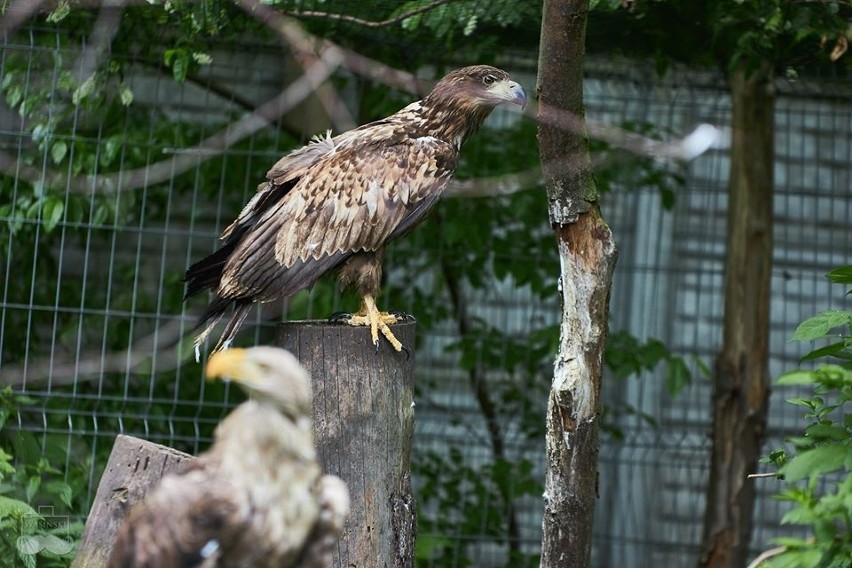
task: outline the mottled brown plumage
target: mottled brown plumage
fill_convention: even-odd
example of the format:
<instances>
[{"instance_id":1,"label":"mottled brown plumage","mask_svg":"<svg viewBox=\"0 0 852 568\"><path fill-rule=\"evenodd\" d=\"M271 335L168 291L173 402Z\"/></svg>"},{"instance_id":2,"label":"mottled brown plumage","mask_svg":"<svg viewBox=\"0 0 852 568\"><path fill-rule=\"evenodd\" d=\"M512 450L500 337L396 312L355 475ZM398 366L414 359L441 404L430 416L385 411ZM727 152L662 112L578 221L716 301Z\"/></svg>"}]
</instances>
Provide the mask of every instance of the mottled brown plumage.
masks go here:
<instances>
[{"instance_id":1,"label":"mottled brown plumage","mask_svg":"<svg viewBox=\"0 0 852 568\"><path fill-rule=\"evenodd\" d=\"M348 492L340 478L321 475L312 439L310 382L306 372L289 352L271 347L234 349L212 356L207 367L208 378L219 376L234 378L253 398L239 406L218 426L212 447L177 474L165 476L157 487L130 511L122 526L108 562L108 568L183 568L194 567L317 568L329 565L331 550L340 534L349 506Z\"/></svg>"},{"instance_id":2,"label":"mottled brown plumage","mask_svg":"<svg viewBox=\"0 0 852 568\"><path fill-rule=\"evenodd\" d=\"M374 343L379 329L398 351L403 348L386 327L396 318L379 313L375 306L381 275L382 249L387 242L409 231L425 216L447 186L456 167L460 148L499 103L526 104L526 93L501 70L487 65L461 68L446 75L424 99L411 104L391 116L332 137L319 138L280 159L267 174L268 179L221 236L225 243L218 251L187 269L187 298L208 288L216 294L198 325L207 325L195 341L197 350L233 302L234 310L216 349L229 346L253 302L265 302L288 296L313 284L318 277L335 267L342 267L342 282L353 287L362 297L362 312L349 320L353 325L370 325Z\"/></svg>"}]
</instances>

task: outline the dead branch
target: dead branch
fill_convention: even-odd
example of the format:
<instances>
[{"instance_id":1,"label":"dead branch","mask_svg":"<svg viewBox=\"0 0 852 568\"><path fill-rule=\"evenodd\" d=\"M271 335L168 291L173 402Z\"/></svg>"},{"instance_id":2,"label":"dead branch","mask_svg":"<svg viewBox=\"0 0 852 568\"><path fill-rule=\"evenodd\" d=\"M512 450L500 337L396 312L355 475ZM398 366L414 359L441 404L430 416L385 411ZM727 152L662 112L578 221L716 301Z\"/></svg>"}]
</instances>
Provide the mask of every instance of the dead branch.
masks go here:
<instances>
[{"instance_id":1,"label":"dead branch","mask_svg":"<svg viewBox=\"0 0 852 568\"><path fill-rule=\"evenodd\" d=\"M164 182L195 167L199 162L222 154L231 146L265 127L270 122L277 121L279 117L291 110L314 92L318 86L330 76L341 63L338 52L328 51L305 73L277 96L260 106L252 113L236 121L193 147L194 153L183 153L150 165L130 170L97 175L72 176L62 172L50 171L43 173L37 168L24 164L7 153L0 151L0 172L17 177L30 183L43 182L46 186L59 187L65 186L70 192L107 194L138 189Z\"/></svg>"},{"instance_id":2,"label":"dead branch","mask_svg":"<svg viewBox=\"0 0 852 568\"><path fill-rule=\"evenodd\" d=\"M452 2L454 0L436 0L426 5L408 11L391 18L379 21L372 21L345 14L334 13L318 11L300 11L288 12L287 15L299 18L322 18L332 20L343 21L353 23L367 27L374 28L382 27L392 25L401 22L406 19L432 10L442 5Z\"/></svg>"},{"instance_id":3,"label":"dead branch","mask_svg":"<svg viewBox=\"0 0 852 568\"><path fill-rule=\"evenodd\" d=\"M750 563L747 568L758 568L765 561L786 551L788 547L782 546L770 549L763 552Z\"/></svg>"},{"instance_id":4,"label":"dead branch","mask_svg":"<svg viewBox=\"0 0 852 568\"><path fill-rule=\"evenodd\" d=\"M122 3L103 3L88 39L84 46L74 66L77 85L81 84L95 73L102 61L119 29L119 26L123 11Z\"/></svg>"},{"instance_id":5,"label":"dead branch","mask_svg":"<svg viewBox=\"0 0 852 568\"><path fill-rule=\"evenodd\" d=\"M297 22L257 0L232 0L240 7L253 17L277 33L282 42L292 53L295 59L305 71L316 62L317 55L317 48L318 38L307 33ZM355 121L336 89L329 84L316 89L315 95L323 106L333 125L339 130L349 130L357 126ZM340 57L340 47L329 42L320 51L326 54L331 52L333 57Z\"/></svg>"},{"instance_id":6,"label":"dead branch","mask_svg":"<svg viewBox=\"0 0 852 568\"><path fill-rule=\"evenodd\" d=\"M30 0L28 1L22 1L12 2L5 14L0 21L0 35L7 36L13 33L17 28L41 9L45 0Z\"/></svg>"}]
</instances>

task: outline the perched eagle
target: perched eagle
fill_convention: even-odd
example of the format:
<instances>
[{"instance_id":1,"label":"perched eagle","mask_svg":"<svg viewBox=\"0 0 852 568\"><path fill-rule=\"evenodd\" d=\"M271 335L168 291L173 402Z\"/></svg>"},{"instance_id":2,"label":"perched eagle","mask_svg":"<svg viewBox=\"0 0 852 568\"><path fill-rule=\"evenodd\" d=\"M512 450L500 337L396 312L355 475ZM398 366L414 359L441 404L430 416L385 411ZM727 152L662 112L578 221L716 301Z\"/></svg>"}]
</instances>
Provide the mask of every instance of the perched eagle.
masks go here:
<instances>
[{"instance_id":1,"label":"perched eagle","mask_svg":"<svg viewBox=\"0 0 852 568\"><path fill-rule=\"evenodd\" d=\"M207 378L226 377L235 380L252 398L239 406L218 425L212 447L178 473L165 476L152 492L132 508L121 527L107 564L108 568L272 567L279 568L309 568L329 565L331 551L340 534L349 509L349 498L345 483L335 476L322 476L313 443L311 420L312 410L309 376L289 352L274 347L256 347L248 349L234 349L212 355L206 368Z\"/></svg>"},{"instance_id":2,"label":"perched eagle","mask_svg":"<svg viewBox=\"0 0 852 568\"><path fill-rule=\"evenodd\" d=\"M184 280L188 283L185 299L210 288L216 295L197 324L205 327L195 340L196 352L233 302L235 308L215 350L229 347L253 302L266 302L291 295L311 285L323 274L339 266L341 286L354 288L362 298L361 310L345 321L352 325L370 325L372 342L378 346L379 330L398 352L404 348L387 326L398 321L398 317L378 310L375 300L380 288L384 244L412 229L430 210L449 183L457 164L461 147L497 105L507 102L525 106L526 91L503 70L480 64L455 70L440 80L428 96L387 117L333 137L319 138L281 158L267 174L268 181L262 184L234 222L222 232L223 247L187 269Z\"/></svg>"}]
</instances>

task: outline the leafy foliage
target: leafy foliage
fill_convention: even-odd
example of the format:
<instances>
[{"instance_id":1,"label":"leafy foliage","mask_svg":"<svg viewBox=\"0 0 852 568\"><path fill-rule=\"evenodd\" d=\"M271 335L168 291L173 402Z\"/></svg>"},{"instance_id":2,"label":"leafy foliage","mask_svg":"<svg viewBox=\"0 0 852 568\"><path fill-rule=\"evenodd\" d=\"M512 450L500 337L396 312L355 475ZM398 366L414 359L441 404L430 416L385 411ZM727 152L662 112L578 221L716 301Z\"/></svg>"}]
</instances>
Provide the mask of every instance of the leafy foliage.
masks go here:
<instances>
[{"instance_id":1,"label":"leafy foliage","mask_svg":"<svg viewBox=\"0 0 852 568\"><path fill-rule=\"evenodd\" d=\"M809 526L813 536L808 539L789 538L775 539L785 550L766 563L773 568L846 567L852 557L852 416L849 412L849 404L852 400L852 365L848 361L848 345L852 312L838 310L818 315L803 322L792 336L794 340L811 341L838 337L830 332L839 327L842 341L831 344L832 349L821 348L810 353L804 359L832 357L845 361L842 365L824 364L813 370L796 370L781 376L777 381L778 386L808 386L813 390L810 397L791 398L786 402L806 409L805 417L809 422L802 435L788 438L791 449L778 449L762 461L774 463L788 486L774 498L796 505L782 519L783 523ZM852 284L852 267L844 267L828 273L828 278L834 282ZM846 345L843 349L834 349L838 343Z\"/></svg>"},{"instance_id":2,"label":"leafy foliage","mask_svg":"<svg viewBox=\"0 0 852 568\"><path fill-rule=\"evenodd\" d=\"M709 2L702 0L678 0L663 2L648 0L625 2L618 0L601 0L590 3L593 11L589 21L589 50L604 49L610 53L614 48L634 55L638 53L654 57L660 75L675 61L705 65L718 65L731 70L743 65L748 69L754 69L762 61L768 61L776 68L794 76L804 61L819 62L827 66L843 57L850 38L849 20L852 15L852 8L847 2L791 2L784 0L771 0L759 2L732 0Z\"/></svg>"},{"instance_id":3,"label":"leafy foliage","mask_svg":"<svg viewBox=\"0 0 852 568\"><path fill-rule=\"evenodd\" d=\"M81 505L80 498L87 483L86 471L78 465L63 472L55 464L66 464L65 448L56 437L44 436L43 445L29 432L9 432L5 427L9 418L16 414L19 407L33 402L24 397L12 394L10 388L0 391L0 565L48 568L66 567L70 565L82 530L82 523L71 521L71 516Z\"/></svg>"}]
</instances>

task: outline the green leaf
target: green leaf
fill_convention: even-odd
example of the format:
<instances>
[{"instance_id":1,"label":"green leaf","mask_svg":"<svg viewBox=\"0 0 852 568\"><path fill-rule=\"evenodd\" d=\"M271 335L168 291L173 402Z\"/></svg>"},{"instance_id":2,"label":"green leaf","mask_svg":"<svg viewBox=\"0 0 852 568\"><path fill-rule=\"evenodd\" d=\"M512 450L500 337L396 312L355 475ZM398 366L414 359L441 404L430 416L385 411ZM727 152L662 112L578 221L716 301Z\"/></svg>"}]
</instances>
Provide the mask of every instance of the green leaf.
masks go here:
<instances>
[{"instance_id":1,"label":"green leaf","mask_svg":"<svg viewBox=\"0 0 852 568\"><path fill-rule=\"evenodd\" d=\"M181 48L168 49L164 53L164 64L172 69L173 77L177 83L181 83L185 80L188 73L191 59L191 54L187 49Z\"/></svg>"},{"instance_id":2,"label":"green leaf","mask_svg":"<svg viewBox=\"0 0 852 568\"><path fill-rule=\"evenodd\" d=\"M66 155L68 150L68 146L66 142L61 140L54 143L51 148L51 157L55 164L59 164L63 160Z\"/></svg>"},{"instance_id":3,"label":"green leaf","mask_svg":"<svg viewBox=\"0 0 852 568\"><path fill-rule=\"evenodd\" d=\"M708 378L712 377L712 371L705 361L701 357L695 356L693 360L697 368L701 374L704 378Z\"/></svg>"},{"instance_id":4,"label":"green leaf","mask_svg":"<svg viewBox=\"0 0 852 568\"><path fill-rule=\"evenodd\" d=\"M28 478L25 491L26 499L28 502L32 502L41 485L41 477L37 476Z\"/></svg>"},{"instance_id":5,"label":"green leaf","mask_svg":"<svg viewBox=\"0 0 852 568\"><path fill-rule=\"evenodd\" d=\"M666 376L666 387L668 392L672 397L676 396L687 386L691 383L691 375L685 361L680 357L674 356L669 359Z\"/></svg>"},{"instance_id":6,"label":"green leaf","mask_svg":"<svg viewBox=\"0 0 852 568\"><path fill-rule=\"evenodd\" d=\"M57 225L62 218L64 211L64 203L59 197L51 197L46 200L42 214L42 224L46 232L51 232Z\"/></svg>"},{"instance_id":7,"label":"green leaf","mask_svg":"<svg viewBox=\"0 0 852 568\"><path fill-rule=\"evenodd\" d=\"M65 505L70 508L72 507L73 491L71 486L63 481L57 480L53 480L44 484L44 491L51 495L55 496Z\"/></svg>"},{"instance_id":8,"label":"green leaf","mask_svg":"<svg viewBox=\"0 0 852 568\"><path fill-rule=\"evenodd\" d=\"M848 265L846 266L840 267L830 271L826 274L826 278L832 282L843 284L852 284L852 265Z\"/></svg>"},{"instance_id":9,"label":"green leaf","mask_svg":"<svg viewBox=\"0 0 852 568\"><path fill-rule=\"evenodd\" d=\"M840 445L825 445L804 452L794 457L779 470L787 480L794 481L837 470L843 467L847 457L848 449Z\"/></svg>"},{"instance_id":10,"label":"green leaf","mask_svg":"<svg viewBox=\"0 0 852 568\"><path fill-rule=\"evenodd\" d=\"M33 508L23 501L0 495L0 519L2 519L12 515L17 515L21 516L26 515L37 515L37 512Z\"/></svg>"},{"instance_id":11,"label":"green leaf","mask_svg":"<svg viewBox=\"0 0 852 568\"><path fill-rule=\"evenodd\" d=\"M91 94L95 87L95 75L92 75L85 80L74 92L72 96L72 101L74 105L79 105L81 101Z\"/></svg>"},{"instance_id":12,"label":"green leaf","mask_svg":"<svg viewBox=\"0 0 852 568\"><path fill-rule=\"evenodd\" d=\"M119 96L122 106L128 106L132 103L134 98L134 94L132 90L126 84L122 84L119 91Z\"/></svg>"},{"instance_id":13,"label":"green leaf","mask_svg":"<svg viewBox=\"0 0 852 568\"><path fill-rule=\"evenodd\" d=\"M823 312L804 321L798 326L790 340L793 341L810 341L824 337L833 329L840 326L849 324L852 320L852 312L835 310L829 310Z\"/></svg>"},{"instance_id":14,"label":"green leaf","mask_svg":"<svg viewBox=\"0 0 852 568\"><path fill-rule=\"evenodd\" d=\"M792 371L782 375L776 380L776 384L781 386L792 385L804 385L814 383L816 380L815 373L808 371ZM794 400L798 401L802 399L790 399L788 402L802 406L809 406L809 404L805 405L801 404L798 402L791 402Z\"/></svg>"},{"instance_id":15,"label":"green leaf","mask_svg":"<svg viewBox=\"0 0 852 568\"><path fill-rule=\"evenodd\" d=\"M96 207L92 216L91 221L92 226L100 226L104 224L109 217L110 213L108 206L103 203L99 203Z\"/></svg>"},{"instance_id":16,"label":"green leaf","mask_svg":"<svg viewBox=\"0 0 852 568\"><path fill-rule=\"evenodd\" d=\"M208 65L212 62L213 58L209 54L202 52L193 52L192 55L193 60L200 65Z\"/></svg>"},{"instance_id":17,"label":"green leaf","mask_svg":"<svg viewBox=\"0 0 852 568\"><path fill-rule=\"evenodd\" d=\"M71 9L68 0L61 0L53 11L51 11L47 17L47 21L50 23L58 23L64 19L70 12Z\"/></svg>"},{"instance_id":18,"label":"green leaf","mask_svg":"<svg viewBox=\"0 0 852 568\"><path fill-rule=\"evenodd\" d=\"M844 428L827 424L813 424L805 429L806 435L816 439L829 440L844 440L849 436Z\"/></svg>"},{"instance_id":19,"label":"green leaf","mask_svg":"<svg viewBox=\"0 0 852 568\"><path fill-rule=\"evenodd\" d=\"M14 108L22 100L23 96L23 91L20 86L14 85L7 91L6 96L7 103L10 107Z\"/></svg>"},{"instance_id":20,"label":"green leaf","mask_svg":"<svg viewBox=\"0 0 852 568\"><path fill-rule=\"evenodd\" d=\"M808 353L801 358L801 361L809 361L824 357L832 356L843 359L848 359L852 353L848 350L849 344L847 340L843 340L814 350Z\"/></svg>"}]
</instances>

